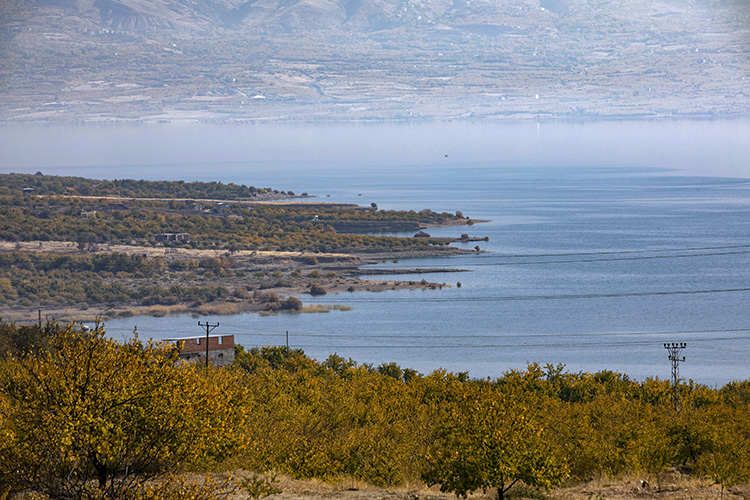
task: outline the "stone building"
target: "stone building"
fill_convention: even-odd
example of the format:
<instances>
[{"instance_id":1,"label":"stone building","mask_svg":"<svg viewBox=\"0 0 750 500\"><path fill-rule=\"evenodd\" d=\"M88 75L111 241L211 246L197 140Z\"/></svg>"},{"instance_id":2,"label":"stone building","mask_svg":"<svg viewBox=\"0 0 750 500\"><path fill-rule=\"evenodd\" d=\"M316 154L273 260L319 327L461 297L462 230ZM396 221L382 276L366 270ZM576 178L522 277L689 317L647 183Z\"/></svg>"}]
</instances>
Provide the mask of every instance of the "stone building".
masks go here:
<instances>
[{"instance_id":1,"label":"stone building","mask_svg":"<svg viewBox=\"0 0 750 500\"><path fill-rule=\"evenodd\" d=\"M233 335L226 335L220 336L208 336L208 355L209 363L214 366L225 366L231 363L235 357L235 344ZM205 363L206 351L206 336L200 336L168 339L165 341L175 343L177 349L181 360L190 363Z\"/></svg>"},{"instance_id":2,"label":"stone building","mask_svg":"<svg viewBox=\"0 0 750 500\"><path fill-rule=\"evenodd\" d=\"M184 242L186 243L190 241L190 237L189 233L159 233L155 235L155 240L158 242Z\"/></svg>"}]
</instances>

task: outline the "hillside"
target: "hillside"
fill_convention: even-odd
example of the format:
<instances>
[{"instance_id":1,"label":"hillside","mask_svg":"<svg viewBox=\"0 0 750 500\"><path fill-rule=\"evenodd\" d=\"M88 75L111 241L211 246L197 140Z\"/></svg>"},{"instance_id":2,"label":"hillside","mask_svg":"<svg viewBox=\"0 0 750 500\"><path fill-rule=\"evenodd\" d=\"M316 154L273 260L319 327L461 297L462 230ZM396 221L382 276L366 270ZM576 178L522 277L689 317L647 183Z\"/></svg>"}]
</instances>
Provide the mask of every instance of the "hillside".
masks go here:
<instances>
[{"instance_id":1,"label":"hillside","mask_svg":"<svg viewBox=\"0 0 750 500\"><path fill-rule=\"evenodd\" d=\"M682 116L746 116L750 110L750 53L750 4L740 0L621 0L286 0L4 0L0 9L0 121L208 120L212 121L367 120L482 118L578 118Z\"/></svg>"}]
</instances>

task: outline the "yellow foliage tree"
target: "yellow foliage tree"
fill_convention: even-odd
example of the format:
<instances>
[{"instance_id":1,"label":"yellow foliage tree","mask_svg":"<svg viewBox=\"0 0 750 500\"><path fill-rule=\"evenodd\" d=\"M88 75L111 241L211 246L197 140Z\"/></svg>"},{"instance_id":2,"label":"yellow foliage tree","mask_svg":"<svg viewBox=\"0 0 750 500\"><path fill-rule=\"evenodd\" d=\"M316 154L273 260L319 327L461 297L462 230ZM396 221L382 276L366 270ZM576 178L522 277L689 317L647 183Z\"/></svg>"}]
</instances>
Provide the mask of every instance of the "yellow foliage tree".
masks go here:
<instances>
[{"instance_id":1,"label":"yellow foliage tree","mask_svg":"<svg viewBox=\"0 0 750 500\"><path fill-rule=\"evenodd\" d=\"M497 488L499 500L503 500L505 493L520 480L529 485L548 489L562 482L568 475L567 463L548 436L538 416L539 407L530 395L512 391L501 393L488 382L478 382L473 384L465 384L457 398L457 403L437 427L435 448L427 454L427 462L431 465L423 476L428 484L439 484L442 491L452 491L462 497L477 489Z\"/></svg>"},{"instance_id":2,"label":"yellow foliage tree","mask_svg":"<svg viewBox=\"0 0 750 500\"><path fill-rule=\"evenodd\" d=\"M750 481L750 411L747 407L741 408L711 407L705 409L701 412L699 425L703 434L703 450L695 462L695 471L709 477L720 486L722 499L725 488Z\"/></svg>"},{"instance_id":3,"label":"yellow foliage tree","mask_svg":"<svg viewBox=\"0 0 750 500\"><path fill-rule=\"evenodd\" d=\"M192 366L177 364L175 355L170 347L134 339L124 344L106 337L102 327L89 331L69 326L50 338L50 349L35 355L8 358L0 364L0 426L0 477L10 477L14 483L54 498L64 499L117 498L148 480L188 461L221 459L243 447L245 439L236 430L242 428L246 412L244 390L232 380L233 375L216 370L207 374L196 372Z\"/></svg>"}]
</instances>

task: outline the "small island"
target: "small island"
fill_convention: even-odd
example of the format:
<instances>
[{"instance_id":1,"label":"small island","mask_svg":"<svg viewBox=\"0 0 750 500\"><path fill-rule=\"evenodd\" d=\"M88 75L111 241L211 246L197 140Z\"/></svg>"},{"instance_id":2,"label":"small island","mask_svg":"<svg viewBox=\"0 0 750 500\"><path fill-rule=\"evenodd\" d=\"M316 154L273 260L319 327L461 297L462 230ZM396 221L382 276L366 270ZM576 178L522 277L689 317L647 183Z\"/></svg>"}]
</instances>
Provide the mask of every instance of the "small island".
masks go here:
<instances>
[{"instance_id":1,"label":"small island","mask_svg":"<svg viewBox=\"0 0 750 500\"><path fill-rule=\"evenodd\" d=\"M40 171L36 175L0 174L0 316L20 321L34 319L42 314L59 320L124 317L133 315L271 313L280 311L297 312L326 310L304 303L330 292L376 291L411 288L442 288L448 284L423 281L361 279L363 275L461 271L457 269L434 269L362 270L362 265L405 258L468 254L480 251L453 247L449 243L487 240L464 233L455 238L434 238L425 229L442 226L478 223L460 213L379 210L375 202L368 206L315 202L309 194L217 182L105 180L43 175ZM407 237L373 235L404 232L414 234Z\"/></svg>"}]
</instances>

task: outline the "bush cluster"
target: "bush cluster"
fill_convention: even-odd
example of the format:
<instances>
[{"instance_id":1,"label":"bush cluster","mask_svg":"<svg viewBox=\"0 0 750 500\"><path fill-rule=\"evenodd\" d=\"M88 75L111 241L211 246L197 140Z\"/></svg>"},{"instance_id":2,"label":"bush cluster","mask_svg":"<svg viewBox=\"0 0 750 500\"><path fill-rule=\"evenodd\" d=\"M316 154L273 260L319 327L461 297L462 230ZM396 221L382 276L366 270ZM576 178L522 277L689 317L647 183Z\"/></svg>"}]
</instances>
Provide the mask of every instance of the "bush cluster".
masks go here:
<instances>
[{"instance_id":1,"label":"bush cluster","mask_svg":"<svg viewBox=\"0 0 750 500\"><path fill-rule=\"evenodd\" d=\"M495 488L501 498L517 482L547 490L565 481L639 473L650 476L656 484L667 467L680 465L725 487L750 480L750 381L734 382L715 389L691 383L678 385L680 404L676 409L671 383L654 379L638 382L615 372L567 373L562 366L528 366L527 370L511 371L494 380L473 380L465 373L454 374L439 370L426 376L389 362L376 367L333 355L320 363L289 347L237 348L235 363L226 370L195 371L174 362L170 349L135 340L122 344L106 338L102 329L90 333L69 328L49 328L36 333L41 348L35 351L20 343L20 328L8 323L0 328L3 344L0 371L0 491L28 487L54 498L124 498L125 479L147 479L186 467L219 469L240 467L260 472L274 470L300 478L336 479L350 477L378 485L392 485L421 480L461 495L476 489ZM157 468L138 466L145 453Z\"/></svg>"},{"instance_id":2,"label":"bush cluster","mask_svg":"<svg viewBox=\"0 0 750 500\"><path fill-rule=\"evenodd\" d=\"M33 304L37 306L51 305L98 304L120 305L131 304L154 305L169 305L181 302L204 303L227 298L232 294L228 288L220 285L184 286L177 284L162 286L148 284L155 275L164 269L164 260L157 258L146 258L140 255L131 256L124 254L98 254L94 256L56 255L16 252L0 253L0 304Z\"/></svg>"},{"instance_id":3,"label":"bush cluster","mask_svg":"<svg viewBox=\"0 0 750 500\"><path fill-rule=\"evenodd\" d=\"M100 196L115 196L125 198L183 198L232 200L237 199L251 199L262 193L272 192L286 194L269 188L259 188L231 183L227 184L219 182L152 181L127 179L115 180L99 180L68 176L13 174L2 174L0 178L0 192L9 193L18 193L27 188L33 188L33 193L37 195Z\"/></svg>"},{"instance_id":4,"label":"bush cluster","mask_svg":"<svg viewBox=\"0 0 750 500\"><path fill-rule=\"evenodd\" d=\"M462 218L457 215L429 211L383 211L318 204L312 205L277 205L271 204L248 207L233 203L218 213L206 214L202 211L190 210L184 202L172 198L208 198L232 200L238 198L249 198L270 190L216 182L208 183L156 182L126 180L106 181L67 177L0 174L0 239L10 241L75 241L82 251L103 243L119 243L156 244L155 235L162 232L190 233L190 247L226 249L231 252L247 250L318 251L328 252L349 250L362 247L402 247L446 244L445 240L426 238L419 239L345 234L337 234L331 223L338 221L406 221L433 224ZM124 204L112 204L110 199L79 198L79 196L134 196ZM34 188L34 196L20 194L24 188Z\"/></svg>"}]
</instances>

